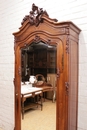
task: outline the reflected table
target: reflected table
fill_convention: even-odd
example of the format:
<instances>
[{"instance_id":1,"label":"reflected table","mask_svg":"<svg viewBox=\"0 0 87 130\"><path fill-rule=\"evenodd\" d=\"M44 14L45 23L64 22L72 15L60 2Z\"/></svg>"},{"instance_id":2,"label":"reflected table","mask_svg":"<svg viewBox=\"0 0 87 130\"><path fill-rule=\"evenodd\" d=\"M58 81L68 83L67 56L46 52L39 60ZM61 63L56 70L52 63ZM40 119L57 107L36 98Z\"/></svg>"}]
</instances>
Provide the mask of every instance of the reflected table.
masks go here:
<instances>
[{"instance_id":1,"label":"reflected table","mask_svg":"<svg viewBox=\"0 0 87 130\"><path fill-rule=\"evenodd\" d=\"M45 92L50 92L51 90L53 94L52 95L52 102L55 102L56 96L56 87L54 87L50 84L48 83L46 83L41 86L36 85L36 87L42 88L44 100L45 102Z\"/></svg>"},{"instance_id":2,"label":"reflected table","mask_svg":"<svg viewBox=\"0 0 87 130\"><path fill-rule=\"evenodd\" d=\"M45 85L41 88L44 90L42 90L44 94L46 94L44 92L48 92L52 91L53 95L52 93L52 102L55 102L56 94L56 86L55 88L51 86L47 85ZM45 95L44 96L43 94L44 99L45 101Z\"/></svg>"},{"instance_id":3,"label":"reflected table","mask_svg":"<svg viewBox=\"0 0 87 130\"><path fill-rule=\"evenodd\" d=\"M22 110L22 119L24 119L24 114L25 110L27 110L36 106L40 105L41 106L41 110L42 110L43 104L42 103L43 89L42 88L32 87L28 84L28 85L23 84L22 86L21 84L21 96ZM36 95L40 95L41 99L40 98L40 103L38 103L38 100L35 102L27 106L24 106L24 102L25 102L27 98L32 97L34 98Z\"/></svg>"}]
</instances>

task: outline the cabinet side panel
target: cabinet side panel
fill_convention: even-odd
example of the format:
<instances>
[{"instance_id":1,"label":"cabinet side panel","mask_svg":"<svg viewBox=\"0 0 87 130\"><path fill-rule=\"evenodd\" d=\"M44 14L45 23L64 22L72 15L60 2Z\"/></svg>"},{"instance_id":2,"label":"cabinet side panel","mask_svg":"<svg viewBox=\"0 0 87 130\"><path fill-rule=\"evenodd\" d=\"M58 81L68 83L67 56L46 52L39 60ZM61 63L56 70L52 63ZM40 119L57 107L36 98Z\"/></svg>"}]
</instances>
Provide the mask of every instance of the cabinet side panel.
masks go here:
<instances>
[{"instance_id":1,"label":"cabinet side panel","mask_svg":"<svg viewBox=\"0 0 87 130\"><path fill-rule=\"evenodd\" d=\"M68 120L69 124L68 122L68 130L76 130L77 128L77 110L78 98L77 100L78 94L78 44L76 42L72 41L71 42L69 48L69 85L70 83L69 88L69 96L68 100L69 98L68 102L69 100L68 108L69 106L68 111L69 109L68 114L68 118L69 116Z\"/></svg>"}]
</instances>

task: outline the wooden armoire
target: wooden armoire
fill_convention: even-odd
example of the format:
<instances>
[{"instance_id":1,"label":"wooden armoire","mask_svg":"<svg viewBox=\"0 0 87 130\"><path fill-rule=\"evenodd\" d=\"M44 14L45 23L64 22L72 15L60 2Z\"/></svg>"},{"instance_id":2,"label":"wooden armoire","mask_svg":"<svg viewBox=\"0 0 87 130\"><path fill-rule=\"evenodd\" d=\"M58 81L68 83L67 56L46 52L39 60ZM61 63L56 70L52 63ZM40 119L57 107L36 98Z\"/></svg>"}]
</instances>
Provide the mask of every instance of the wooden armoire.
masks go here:
<instances>
[{"instance_id":1,"label":"wooden armoire","mask_svg":"<svg viewBox=\"0 0 87 130\"><path fill-rule=\"evenodd\" d=\"M41 8L39 8L34 4L32 4L32 9L29 14L25 16L22 22L18 32L13 33L14 37L15 61L15 75L14 79L15 93L15 130L21 130L21 100L20 96L21 84L21 49L29 45L33 42L37 44L41 41L49 45L51 45L56 46L57 50L56 66L57 72L56 71L57 81L57 89L56 96L57 94L56 101L56 130L77 130L77 126L78 100L78 50L79 34L81 30L72 22L70 21L59 22L55 19L50 19L48 13Z\"/></svg>"}]
</instances>

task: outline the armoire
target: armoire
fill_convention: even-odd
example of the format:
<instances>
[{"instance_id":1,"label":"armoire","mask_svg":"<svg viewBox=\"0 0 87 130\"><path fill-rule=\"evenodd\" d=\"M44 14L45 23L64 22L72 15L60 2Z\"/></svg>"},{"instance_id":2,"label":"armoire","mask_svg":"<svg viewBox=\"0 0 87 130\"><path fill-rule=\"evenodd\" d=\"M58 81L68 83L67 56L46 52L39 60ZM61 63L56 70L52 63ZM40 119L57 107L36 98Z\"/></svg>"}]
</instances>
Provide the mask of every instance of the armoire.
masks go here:
<instances>
[{"instance_id":1,"label":"armoire","mask_svg":"<svg viewBox=\"0 0 87 130\"><path fill-rule=\"evenodd\" d=\"M40 42L42 42L49 45L56 46L56 75L57 81L56 100L56 130L77 130L78 114L78 58L79 52L78 48L79 38L79 34L81 30L72 22L70 21L59 22L57 19L50 19L48 13L34 4L32 4L32 8L28 15L26 15L23 19L20 27L18 32L13 33L14 37L14 41L15 61L15 73L14 77L15 97L15 130L21 130L21 97L20 99L21 92L20 94L21 88L21 49L28 46L33 43L33 42L37 44Z\"/></svg>"}]
</instances>

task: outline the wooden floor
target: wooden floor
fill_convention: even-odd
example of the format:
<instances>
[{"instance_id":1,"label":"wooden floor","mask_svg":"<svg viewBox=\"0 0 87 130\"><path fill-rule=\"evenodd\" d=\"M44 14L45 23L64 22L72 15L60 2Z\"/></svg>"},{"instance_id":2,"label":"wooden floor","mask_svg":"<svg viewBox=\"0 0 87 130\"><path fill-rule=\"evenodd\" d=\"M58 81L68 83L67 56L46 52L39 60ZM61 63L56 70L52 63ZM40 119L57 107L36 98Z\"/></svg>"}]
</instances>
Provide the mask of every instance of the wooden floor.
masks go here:
<instances>
[{"instance_id":1,"label":"wooden floor","mask_svg":"<svg viewBox=\"0 0 87 130\"><path fill-rule=\"evenodd\" d=\"M52 100L45 100L45 102L43 102L43 109L41 112L41 107L37 108L31 109L25 112L24 117L23 121L22 119L21 122L21 128L22 126L21 130L56 130L56 102L53 103Z\"/></svg>"}]
</instances>

